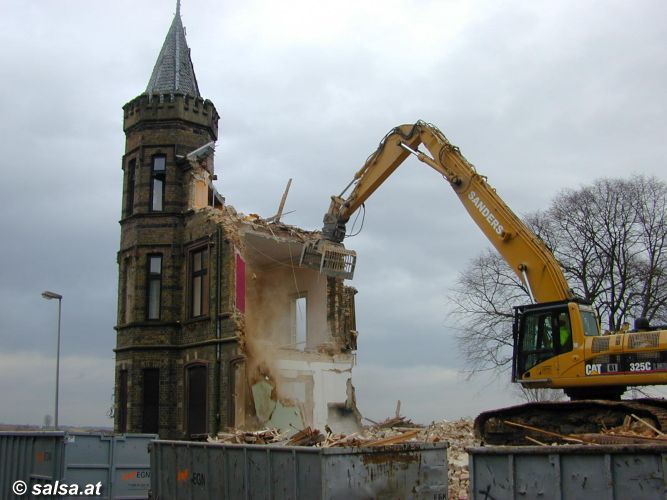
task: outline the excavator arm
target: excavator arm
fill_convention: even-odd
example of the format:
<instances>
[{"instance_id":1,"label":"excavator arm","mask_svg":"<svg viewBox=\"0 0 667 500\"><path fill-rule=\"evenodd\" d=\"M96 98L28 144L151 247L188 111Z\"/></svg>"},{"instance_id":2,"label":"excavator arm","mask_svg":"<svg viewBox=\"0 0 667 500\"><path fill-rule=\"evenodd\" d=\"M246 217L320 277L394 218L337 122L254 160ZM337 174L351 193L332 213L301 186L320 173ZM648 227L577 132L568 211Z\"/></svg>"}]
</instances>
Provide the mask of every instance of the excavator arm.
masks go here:
<instances>
[{"instance_id":1,"label":"excavator arm","mask_svg":"<svg viewBox=\"0 0 667 500\"><path fill-rule=\"evenodd\" d=\"M513 327L514 343L512 380L528 388L561 388L570 398L582 401L532 404L485 412L475 420L476 433L485 441L494 444L511 444L523 442L523 435L505 421L535 425L557 433L571 433L573 428L585 432L596 432L597 421L608 427L622 424L629 415L641 415L652 420L663 431L667 430L667 403L654 400L605 402L601 399L619 399L629 385L667 384L667 329L648 325L627 333L619 332L606 336L600 336L599 323L591 304L574 296L552 252L510 209L487 182L435 126L420 121L415 124L399 126L391 130L340 195L332 197L330 208L324 218L323 237L304 246L301 265L316 268L330 276L352 278L357 255L342 245L347 221L399 166L412 154L439 173L449 184L470 216L528 289L535 303L516 307Z\"/></svg>"},{"instance_id":2,"label":"excavator arm","mask_svg":"<svg viewBox=\"0 0 667 500\"><path fill-rule=\"evenodd\" d=\"M306 246L302 255L302 265L319 268L323 273L351 279L357 255L341 246L345 235L345 226L351 216L411 154L440 174L449 184L471 217L528 289L534 301L541 303L573 299L574 295L570 289L557 261L549 249L512 211L503 201L496 192L465 158L456 146L452 145L438 128L421 120L414 124L401 125L391 130L383 139L378 148L367 160L343 193L332 197L331 205L324 218L323 239ZM418 150L422 144L429 153ZM352 192L345 198L345 194L350 187Z\"/></svg>"}]
</instances>

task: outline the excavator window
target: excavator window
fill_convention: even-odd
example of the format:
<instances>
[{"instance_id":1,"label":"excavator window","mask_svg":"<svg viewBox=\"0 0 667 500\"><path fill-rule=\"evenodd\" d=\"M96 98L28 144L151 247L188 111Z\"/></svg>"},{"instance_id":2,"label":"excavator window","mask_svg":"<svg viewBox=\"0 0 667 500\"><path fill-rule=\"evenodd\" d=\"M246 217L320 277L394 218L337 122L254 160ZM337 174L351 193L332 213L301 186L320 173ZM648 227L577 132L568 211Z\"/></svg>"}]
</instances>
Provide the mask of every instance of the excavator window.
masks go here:
<instances>
[{"instance_id":1,"label":"excavator window","mask_svg":"<svg viewBox=\"0 0 667 500\"><path fill-rule=\"evenodd\" d=\"M595 315L592 311L580 310L584 328L584 336L600 336L599 324Z\"/></svg>"},{"instance_id":2,"label":"excavator window","mask_svg":"<svg viewBox=\"0 0 667 500\"><path fill-rule=\"evenodd\" d=\"M526 313L522 322L522 338L520 346L520 354L519 371L522 373L530 369L539 363L554 356L554 333L552 311L541 311L543 312Z\"/></svg>"}]
</instances>

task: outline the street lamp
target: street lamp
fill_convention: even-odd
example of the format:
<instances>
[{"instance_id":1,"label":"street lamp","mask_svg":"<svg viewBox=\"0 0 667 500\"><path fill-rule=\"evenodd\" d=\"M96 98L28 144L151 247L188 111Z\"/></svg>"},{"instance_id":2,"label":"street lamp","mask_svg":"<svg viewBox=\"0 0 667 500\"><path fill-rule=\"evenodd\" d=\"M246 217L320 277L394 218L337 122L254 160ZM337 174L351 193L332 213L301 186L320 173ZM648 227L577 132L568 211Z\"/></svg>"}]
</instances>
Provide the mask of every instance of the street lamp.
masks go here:
<instances>
[{"instance_id":1,"label":"street lamp","mask_svg":"<svg viewBox=\"0 0 667 500\"><path fill-rule=\"evenodd\" d=\"M55 404L55 429L58 430L58 412L59 404L58 406L59 396L59 375L60 353L60 343L61 321L61 311L62 295L49 291L43 291L42 297L49 300L54 299L58 299L58 318L57 341L57 351L56 374Z\"/></svg>"}]
</instances>

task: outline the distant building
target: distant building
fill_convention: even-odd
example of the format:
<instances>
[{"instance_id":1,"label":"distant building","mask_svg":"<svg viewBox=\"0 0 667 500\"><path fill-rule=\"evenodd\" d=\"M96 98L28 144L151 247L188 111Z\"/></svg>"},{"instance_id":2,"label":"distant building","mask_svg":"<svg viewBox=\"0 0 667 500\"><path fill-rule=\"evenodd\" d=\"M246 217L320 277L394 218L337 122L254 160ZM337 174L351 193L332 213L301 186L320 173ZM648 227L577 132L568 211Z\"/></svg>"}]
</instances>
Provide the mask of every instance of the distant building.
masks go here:
<instances>
[{"instance_id":1,"label":"distant building","mask_svg":"<svg viewBox=\"0 0 667 500\"><path fill-rule=\"evenodd\" d=\"M123 107L126 147L122 162L124 176L120 242L115 388L115 431L120 432L158 432L162 438L181 438L216 433L230 426L246 428L324 426L346 430L360 423L351 378L356 340L353 288L298 265L303 242L317 235L280 223L237 213L214 188L214 148L218 135L218 112L212 102L201 97L178 7L145 91Z\"/></svg>"}]
</instances>

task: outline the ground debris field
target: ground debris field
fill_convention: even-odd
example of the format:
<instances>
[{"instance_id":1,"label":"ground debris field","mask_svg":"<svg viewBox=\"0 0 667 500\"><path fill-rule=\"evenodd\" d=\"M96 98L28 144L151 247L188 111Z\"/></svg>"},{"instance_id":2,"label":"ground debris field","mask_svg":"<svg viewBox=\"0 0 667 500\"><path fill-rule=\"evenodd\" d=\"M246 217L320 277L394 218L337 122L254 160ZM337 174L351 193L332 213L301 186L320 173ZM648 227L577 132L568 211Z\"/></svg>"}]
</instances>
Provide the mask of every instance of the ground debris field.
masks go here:
<instances>
[{"instance_id":1,"label":"ground debris field","mask_svg":"<svg viewBox=\"0 0 667 500\"><path fill-rule=\"evenodd\" d=\"M364 427L360 432L349 434L336 434L327 429L322 432L316 429L307 428L302 430L280 433L274 429L268 429L256 431L230 430L209 438L208 442L217 443L250 444L265 444L271 446L365 447L370 447L409 443L427 443L448 442L449 499L464 500L468 498L468 485L469 481L468 460L465 448L480 445L474 438L472 419L433 422L429 425L419 425L404 417L397 416Z\"/></svg>"}]
</instances>

